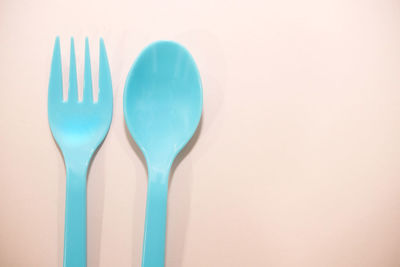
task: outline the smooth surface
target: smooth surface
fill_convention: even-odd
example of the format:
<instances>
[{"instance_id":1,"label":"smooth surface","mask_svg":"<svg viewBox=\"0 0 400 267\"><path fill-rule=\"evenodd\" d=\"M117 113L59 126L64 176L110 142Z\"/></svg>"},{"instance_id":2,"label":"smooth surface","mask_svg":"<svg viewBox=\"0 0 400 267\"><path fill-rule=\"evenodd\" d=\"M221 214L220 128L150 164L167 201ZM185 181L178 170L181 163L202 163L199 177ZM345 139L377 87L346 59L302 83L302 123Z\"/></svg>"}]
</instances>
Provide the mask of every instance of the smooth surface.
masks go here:
<instances>
[{"instance_id":1,"label":"smooth surface","mask_svg":"<svg viewBox=\"0 0 400 267\"><path fill-rule=\"evenodd\" d=\"M95 152L103 141L110 127L112 116L113 97L112 92L111 75L103 39L100 39L99 72L99 90L97 101L93 99L90 56L88 39L85 40L85 55L84 90L83 99L78 98L76 62L74 39L71 37L68 91L68 97L63 98L63 86L60 40L57 36L54 46L48 88L48 122L53 136L63 156L66 172L65 216L64 233L64 244L63 267L87 267L87 212L87 174L89 165Z\"/></svg>"},{"instance_id":2,"label":"smooth surface","mask_svg":"<svg viewBox=\"0 0 400 267\"><path fill-rule=\"evenodd\" d=\"M124 92L124 116L126 124L135 142L139 147L146 160L148 172L148 178L145 225L144 229L142 267L163 267L165 262L165 245L168 185L171 166L177 155L192 137L199 124L203 106L201 79L196 65L189 51L176 42L166 41L159 41L151 44L142 51L133 65L127 77Z\"/></svg>"},{"instance_id":3,"label":"smooth surface","mask_svg":"<svg viewBox=\"0 0 400 267\"><path fill-rule=\"evenodd\" d=\"M200 134L175 170L169 188L166 267L398 267L400 260L400 15L399 0L207 1L63 1L21 1L1 0L0 7L0 266L19 267L53 267L62 265L65 186L65 171L62 158L52 139L47 120L47 88L54 38L60 34L63 57L64 82L68 82L69 36L75 36L79 90L83 88L84 36L89 35L94 86L98 76L98 39L101 35L106 43L113 80L114 98L114 114L110 132L93 162L88 174L88 267L140 267L141 260L147 185L146 168L132 149L124 124L123 111L123 91L126 78L132 63L145 46L158 39L172 39L182 44L191 52L201 73L204 91L204 106Z\"/></svg>"}]
</instances>

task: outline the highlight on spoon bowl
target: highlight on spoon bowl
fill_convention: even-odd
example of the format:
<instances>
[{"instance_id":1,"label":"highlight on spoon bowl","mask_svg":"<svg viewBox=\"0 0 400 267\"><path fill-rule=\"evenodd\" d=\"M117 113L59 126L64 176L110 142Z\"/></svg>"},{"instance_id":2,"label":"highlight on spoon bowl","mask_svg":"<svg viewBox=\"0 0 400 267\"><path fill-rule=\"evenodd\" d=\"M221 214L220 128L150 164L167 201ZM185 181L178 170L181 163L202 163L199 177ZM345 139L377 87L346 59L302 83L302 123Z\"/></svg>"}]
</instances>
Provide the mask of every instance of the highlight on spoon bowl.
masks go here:
<instances>
[{"instance_id":1,"label":"highlight on spoon bowl","mask_svg":"<svg viewBox=\"0 0 400 267\"><path fill-rule=\"evenodd\" d=\"M164 267L165 255L165 243L168 179L171 166L176 156L192 137L200 121L202 110L202 89L200 75L194 60L188 51L182 45L169 41L158 41L145 48L135 62L128 75L124 91L124 115L127 126L133 138L145 156L148 169L148 181L145 226L143 248L142 267Z\"/></svg>"}]
</instances>

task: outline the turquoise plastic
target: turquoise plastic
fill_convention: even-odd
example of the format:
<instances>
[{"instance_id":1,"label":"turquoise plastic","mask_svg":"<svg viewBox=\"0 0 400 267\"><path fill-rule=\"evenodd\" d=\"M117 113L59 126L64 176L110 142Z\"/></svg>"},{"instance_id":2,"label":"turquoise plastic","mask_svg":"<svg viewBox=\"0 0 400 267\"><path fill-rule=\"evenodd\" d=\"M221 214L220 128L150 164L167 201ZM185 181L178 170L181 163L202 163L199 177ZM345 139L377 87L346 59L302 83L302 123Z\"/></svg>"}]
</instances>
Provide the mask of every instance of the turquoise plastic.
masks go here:
<instances>
[{"instance_id":1,"label":"turquoise plastic","mask_svg":"<svg viewBox=\"0 0 400 267\"><path fill-rule=\"evenodd\" d=\"M62 74L60 48L60 41L57 36L55 43L52 61L48 93L48 119L53 136L62 152L66 168L66 192L65 215L64 254L64 267L86 267L86 184L87 170L94 153L103 141L111 125L113 101L111 77L104 41L100 38L99 83L99 93L97 103L93 99L91 70L88 39L85 43L85 60L83 100L79 102L78 96L75 51L73 38L71 38L70 63L68 100L63 101Z\"/></svg>"},{"instance_id":2,"label":"turquoise plastic","mask_svg":"<svg viewBox=\"0 0 400 267\"><path fill-rule=\"evenodd\" d=\"M143 267L159 267L164 266L165 256L165 241L168 179L171 166L177 154L191 138L199 123L202 111L202 89L200 76L193 58L185 48L175 42L161 41L150 45L141 53L131 69L126 82L124 93L124 113L127 126L132 136L144 154L148 169L148 184L144 238L142 264Z\"/></svg>"}]
</instances>

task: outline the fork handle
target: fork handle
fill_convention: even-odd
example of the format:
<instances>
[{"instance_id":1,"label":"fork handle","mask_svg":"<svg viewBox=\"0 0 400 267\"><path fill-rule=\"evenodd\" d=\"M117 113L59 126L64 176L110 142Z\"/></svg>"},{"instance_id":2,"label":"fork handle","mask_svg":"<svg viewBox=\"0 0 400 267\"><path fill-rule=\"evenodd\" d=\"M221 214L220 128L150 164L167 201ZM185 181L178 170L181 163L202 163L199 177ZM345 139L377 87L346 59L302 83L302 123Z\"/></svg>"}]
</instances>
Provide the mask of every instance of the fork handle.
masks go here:
<instances>
[{"instance_id":1,"label":"fork handle","mask_svg":"<svg viewBox=\"0 0 400 267\"><path fill-rule=\"evenodd\" d=\"M142 261L142 267L163 267L165 260L166 214L167 216L167 203L168 181L169 171L163 172L149 170L148 188L147 193L146 211L145 226Z\"/></svg>"},{"instance_id":2,"label":"fork handle","mask_svg":"<svg viewBox=\"0 0 400 267\"><path fill-rule=\"evenodd\" d=\"M86 172L87 174L86 168L71 168L67 167L66 190L65 216L64 249L64 267L86 267Z\"/></svg>"}]
</instances>

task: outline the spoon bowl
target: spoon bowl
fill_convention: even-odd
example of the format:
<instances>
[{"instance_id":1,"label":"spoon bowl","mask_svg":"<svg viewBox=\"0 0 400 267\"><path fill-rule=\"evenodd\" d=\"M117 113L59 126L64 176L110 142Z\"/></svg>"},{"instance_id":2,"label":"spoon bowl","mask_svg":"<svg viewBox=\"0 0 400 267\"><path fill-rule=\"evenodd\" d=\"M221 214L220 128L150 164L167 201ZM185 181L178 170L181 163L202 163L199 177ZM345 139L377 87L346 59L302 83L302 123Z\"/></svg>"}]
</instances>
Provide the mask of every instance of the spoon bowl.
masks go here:
<instances>
[{"instance_id":1,"label":"spoon bowl","mask_svg":"<svg viewBox=\"0 0 400 267\"><path fill-rule=\"evenodd\" d=\"M124 111L126 123L132 136L142 151L148 164L160 164L164 167L171 165L173 160L194 134L200 120L202 109L202 90L200 76L193 58L185 48L174 42L161 41L152 44L145 49L140 55L129 73L124 92Z\"/></svg>"}]
</instances>

